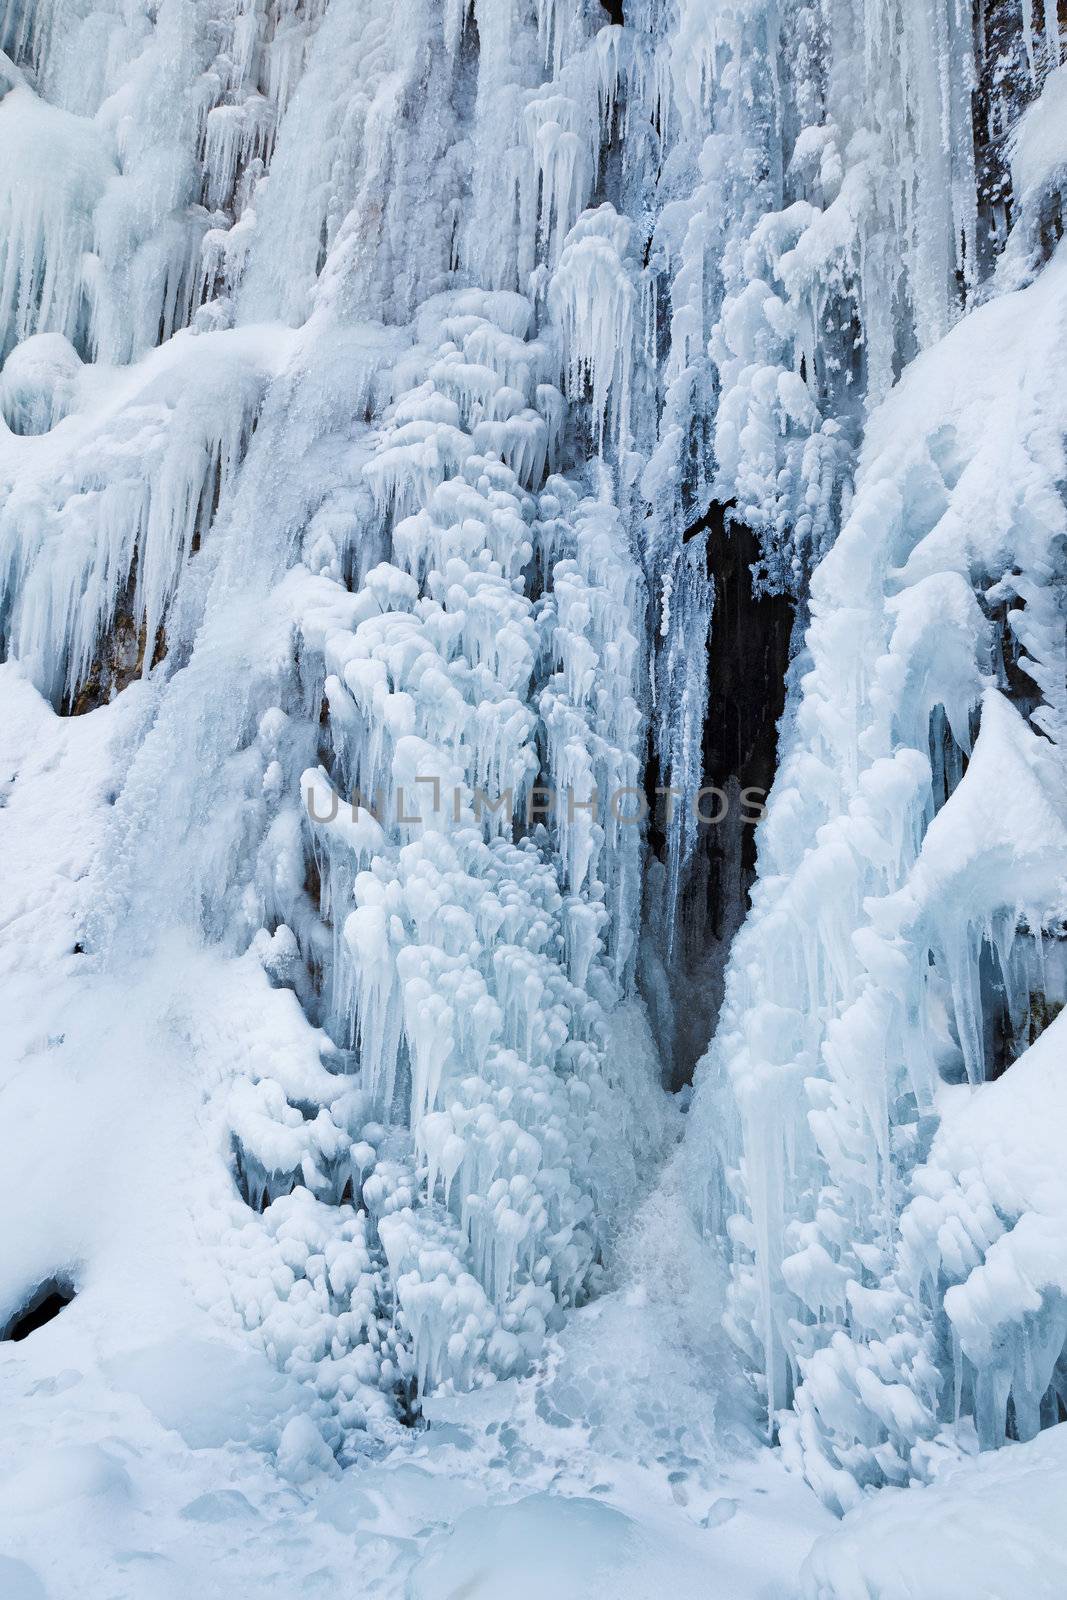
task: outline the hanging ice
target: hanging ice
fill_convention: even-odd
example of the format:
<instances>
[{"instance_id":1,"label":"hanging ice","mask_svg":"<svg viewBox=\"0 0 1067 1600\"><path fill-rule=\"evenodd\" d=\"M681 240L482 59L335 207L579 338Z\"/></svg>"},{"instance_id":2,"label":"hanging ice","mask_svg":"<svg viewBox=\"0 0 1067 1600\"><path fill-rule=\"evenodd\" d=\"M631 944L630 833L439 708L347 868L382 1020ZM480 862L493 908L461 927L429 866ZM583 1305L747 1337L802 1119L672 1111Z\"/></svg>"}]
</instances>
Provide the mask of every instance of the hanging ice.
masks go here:
<instances>
[{"instance_id":1,"label":"hanging ice","mask_svg":"<svg viewBox=\"0 0 1067 1600\"><path fill-rule=\"evenodd\" d=\"M315 1399L278 1434L281 1469L299 1484L367 1430L386 1440L433 1389L473 1387L530 1368L569 1308L601 1290L669 1122L662 1086L679 1002L679 931L707 942L708 1009L749 882L738 830L714 845L734 868L721 958L707 929L710 848L694 810L722 685L708 679L716 643L756 629L753 596L776 596L795 626L777 784L759 839L758 877L676 1169L709 1244L733 1255L727 1323L762 1386L769 1421L827 1501L842 1509L872 1485L925 1477L971 1426L983 1446L1054 1420L1063 1383L1061 1207L1050 1135L1065 983L1067 648L1064 637L1064 70L1054 7L963 9L944 0L808 0L599 4L364 0L6 0L0 32L0 629L16 723L100 745L99 839L68 882L52 945L102 987L176 942L207 986L202 1006L173 1003L159 1028L204 1067L204 1116L217 1119L210 1254L228 1288L210 1306ZM1001 1161L990 1125L1010 1125L1031 1166Z\"/></svg>"}]
</instances>

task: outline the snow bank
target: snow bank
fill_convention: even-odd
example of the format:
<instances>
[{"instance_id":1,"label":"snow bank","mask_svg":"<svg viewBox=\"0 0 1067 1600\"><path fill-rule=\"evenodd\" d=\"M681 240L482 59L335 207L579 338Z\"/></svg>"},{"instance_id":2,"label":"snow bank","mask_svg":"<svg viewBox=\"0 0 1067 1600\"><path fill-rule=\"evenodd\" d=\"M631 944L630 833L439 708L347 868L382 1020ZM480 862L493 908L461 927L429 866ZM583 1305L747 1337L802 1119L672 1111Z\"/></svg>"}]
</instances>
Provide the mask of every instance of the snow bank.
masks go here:
<instances>
[{"instance_id":1,"label":"snow bank","mask_svg":"<svg viewBox=\"0 0 1067 1600\"><path fill-rule=\"evenodd\" d=\"M803 1566L804 1594L811 1600L968 1600L977 1595L996 1600L1023 1592L1034 1600L1056 1600L1067 1583L1067 1563L1058 1533L1067 1467L1067 1428L1060 1425L1029 1444L1009 1446L1000 1453L958 1466L929 1488L886 1492L847 1516L839 1529L819 1540Z\"/></svg>"},{"instance_id":2,"label":"snow bank","mask_svg":"<svg viewBox=\"0 0 1067 1600\"><path fill-rule=\"evenodd\" d=\"M513 1506L466 1512L440 1548L425 1555L410 1583L412 1600L441 1600L459 1590L474 1596L492 1597L505 1589L519 1600L534 1600L548 1590L566 1600L602 1593L639 1594L641 1580L635 1572L636 1543L634 1525L622 1514L593 1500L557 1498L541 1495L521 1500Z\"/></svg>"}]
</instances>

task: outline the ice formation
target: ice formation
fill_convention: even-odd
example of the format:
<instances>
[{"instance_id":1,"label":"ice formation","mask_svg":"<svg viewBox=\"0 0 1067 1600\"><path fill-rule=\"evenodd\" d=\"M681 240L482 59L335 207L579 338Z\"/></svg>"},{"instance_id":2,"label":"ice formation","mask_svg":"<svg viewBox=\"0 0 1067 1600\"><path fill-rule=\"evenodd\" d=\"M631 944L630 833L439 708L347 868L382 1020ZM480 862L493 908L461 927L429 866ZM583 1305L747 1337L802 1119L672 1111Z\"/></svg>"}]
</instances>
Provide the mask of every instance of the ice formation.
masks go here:
<instances>
[{"instance_id":1,"label":"ice formation","mask_svg":"<svg viewBox=\"0 0 1067 1600\"><path fill-rule=\"evenodd\" d=\"M868 424L850 516L810 585L811 619L776 785L760 838L760 883L732 958L723 1017L698 1089L692 1175L734 1242L731 1329L764 1373L769 1411L821 1494L845 1509L865 1485L929 1478L941 1454L974 1434L983 1447L1032 1434L1062 1416L1062 1287L1049 1217L1057 1209L1042 1107L1061 1062L1067 839L1064 755L1064 415L1057 372L1062 361L1067 263L1060 248L1032 251L1063 175L1043 96L1024 117L1014 149L1023 201L1003 266L1008 282L917 361ZM707 1149L720 1151L708 1184Z\"/></svg>"},{"instance_id":2,"label":"ice formation","mask_svg":"<svg viewBox=\"0 0 1067 1600\"><path fill-rule=\"evenodd\" d=\"M88 919L89 954L111 971L170 927L195 927L273 984L278 1046L237 1052L226 1091L237 1207L217 1249L244 1272L232 1298L239 1318L277 1362L333 1403L332 1444L445 1382L462 1387L527 1368L560 1315L602 1283L620 1221L667 1122L650 1037L633 994L642 845L616 797L643 800L645 580L617 467L629 448L640 295L627 218L593 199L603 123L615 117L619 74L589 18L510 30L504 6L457 19L426 9L398 26L390 7L95 10L7 8L4 116L27 145L47 140L69 181L12 193L5 273L3 624L6 647L59 710L81 712L150 677L152 707L100 853L103 892ZM505 178L519 211L513 241L484 226ZM600 456L586 462L565 435L570 407L583 411ZM504 140L511 162L463 175L471 143L488 151ZM88 80L71 69L92 31L109 36ZM497 239L499 258L469 264Z\"/></svg>"},{"instance_id":3,"label":"ice formation","mask_svg":"<svg viewBox=\"0 0 1067 1600\"><path fill-rule=\"evenodd\" d=\"M220 974L199 1022L174 1001L221 1127L211 1251L229 1289L207 1295L213 1316L257 1345L308 1400L285 1418L277 1462L294 1485L414 1420L427 1398L531 1371L567 1314L612 1281L630 1220L680 1124L669 1097L694 972L678 954L702 940L710 890L731 907L715 968L726 995L672 1170L713 1251L731 1255L726 1325L756 1377L770 1427L828 1504L846 1511L872 1486L930 1479L948 1456L1033 1435L1064 1415L1067 1275L1055 1141L1067 982L1067 700L1065 460L1067 70L1055 7L963 8L944 0L472 0L4 0L0 29L0 634L17 714L116 730L106 825L59 925L101 985L172 948L193 949ZM774 788L752 866L740 825L708 837L693 808L709 776L709 637L743 638L760 599L785 607L794 638ZM739 622L726 614L725 549L752 551Z\"/></svg>"}]
</instances>

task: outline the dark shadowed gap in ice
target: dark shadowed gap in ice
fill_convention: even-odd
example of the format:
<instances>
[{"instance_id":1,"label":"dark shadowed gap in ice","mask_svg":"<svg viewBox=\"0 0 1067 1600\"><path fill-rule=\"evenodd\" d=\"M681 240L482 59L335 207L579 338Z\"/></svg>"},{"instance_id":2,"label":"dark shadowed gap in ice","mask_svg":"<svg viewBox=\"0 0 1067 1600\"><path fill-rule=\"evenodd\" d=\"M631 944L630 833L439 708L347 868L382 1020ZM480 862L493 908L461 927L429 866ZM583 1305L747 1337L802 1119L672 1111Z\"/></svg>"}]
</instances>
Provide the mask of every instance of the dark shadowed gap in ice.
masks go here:
<instances>
[{"instance_id":1,"label":"dark shadowed gap in ice","mask_svg":"<svg viewBox=\"0 0 1067 1600\"><path fill-rule=\"evenodd\" d=\"M23 1307L7 1325L0 1337L5 1341L18 1342L56 1318L74 1299L74 1288L62 1279L50 1278L37 1288Z\"/></svg>"},{"instance_id":2,"label":"dark shadowed gap in ice","mask_svg":"<svg viewBox=\"0 0 1067 1600\"><path fill-rule=\"evenodd\" d=\"M667 982L674 1001L668 1026L659 1018L659 1036L670 1033L667 1061L672 1089L691 1083L694 1070L713 1033L722 998L724 974L730 946L747 910L756 864L755 822L775 776L779 720L782 715L795 609L787 596L753 592L752 569L760 555L758 536L733 514L732 506L713 503L704 517L686 533L686 542L705 539L707 570L714 583L714 602L707 644L708 700L703 729L701 817L694 853L684 869ZM666 842L652 793L650 843L656 856L665 857Z\"/></svg>"}]
</instances>

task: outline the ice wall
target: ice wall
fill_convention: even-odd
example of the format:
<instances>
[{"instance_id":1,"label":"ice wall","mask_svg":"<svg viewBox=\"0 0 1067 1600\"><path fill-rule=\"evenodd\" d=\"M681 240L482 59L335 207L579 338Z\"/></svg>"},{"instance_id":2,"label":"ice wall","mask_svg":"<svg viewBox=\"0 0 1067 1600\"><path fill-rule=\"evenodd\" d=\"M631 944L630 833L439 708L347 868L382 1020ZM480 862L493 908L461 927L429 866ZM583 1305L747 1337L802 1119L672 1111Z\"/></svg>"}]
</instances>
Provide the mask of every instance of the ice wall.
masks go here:
<instances>
[{"instance_id":1,"label":"ice wall","mask_svg":"<svg viewBox=\"0 0 1067 1600\"><path fill-rule=\"evenodd\" d=\"M829 1498L919 1470L945 1416L952 1302L904 1222L927 1180L940 1204L964 1179L929 1143L945 1106L1020 1054L1054 1005L1061 946L1059 763L1064 719L1058 359L1062 172L1060 39L1050 10L1004 7L974 19L947 0L627 0L620 25L594 0L106 0L5 0L0 23L0 414L0 638L55 707L78 714L145 677L153 711L116 801L85 938L93 959L118 968L173 926L217 946L246 998L270 984L286 1049L238 1050L226 1083L236 1210L219 1232L240 1319L285 1368L317 1384L346 1431L407 1414L428 1385L474 1383L528 1364L566 1306L596 1291L670 1118L637 974L662 1018L685 1000L669 976L697 842L690 803L702 779L708 634L722 601L708 529L742 524L755 545L755 585L798 605L798 639L775 803L761 834L760 889L730 969L724 1020L700 1086L686 1154L695 1204L736 1250L731 1327L764 1376L772 1415L797 1397L793 1439ZM994 1438L1004 1373L959 1332L958 1403ZM677 792L658 862L641 816L646 777ZM1019 109L1048 78L1014 144Z\"/></svg>"},{"instance_id":2,"label":"ice wall","mask_svg":"<svg viewBox=\"0 0 1067 1600\"><path fill-rule=\"evenodd\" d=\"M1019 208L1014 234L986 301L917 361L868 424L851 515L810 585L811 615L778 777L759 840L760 882L731 960L723 1019L700 1078L687 1159L699 1202L733 1242L730 1329L763 1374L769 1414L825 1499L845 1509L866 1485L929 1477L943 1452L1030 1435L1062 1413L1063 1287L1046 1209L1056 1207L1043 1105L1062 1055L1060 1023L1043 1033L1063 1005L1067 858L1063 709L1067 667L1062 362L1067 319L1067 258L1037 220L1059 205L1065 130L1048 135L1061 72L1021 123L1015 147Z\"/></svg>"},{"instance_id":3,"label":"ice wall","mask_svg":"<svg viewBox=\"0 0 1067 1600\"><path fill-rule=\"evenodd\" d=\"M603 193L602 147L620 113L618 38L598 9L352 5L85 7L59 2L49 9L6 9L3 115L26 148L27 180L10 196L4 286L2 612L5 645L58 707L76 713L149 677L156 713L117 796L85 943L94 960L119 970L173 928L192 928L232 960L235 997L255 992L250 959L284 998L282 1045L240 1044L226 1083L234 1196L217 1238L240 1324L334 1409L333 1443L410 1413L427 1387L475 1383L528 1366L564 1309L599 1289L643 1167L657 1156L668 1122L654 1045L633 991L643 838L632 809L640 801L647 711L646 589L633 522L631 444L645 359L635 228Z\"/></svg>"}]
</instances>

